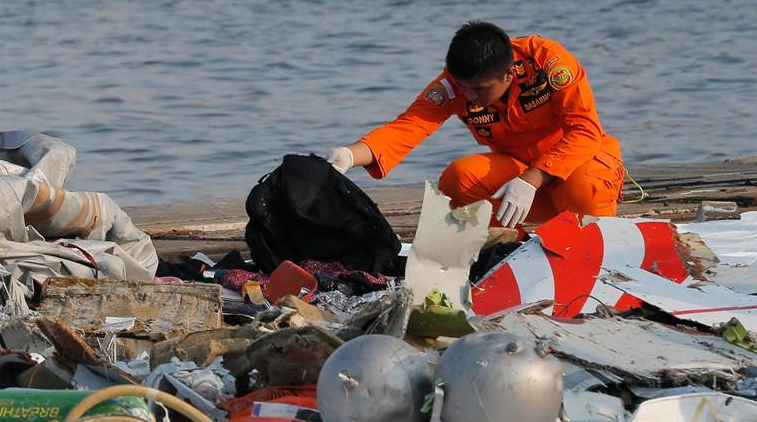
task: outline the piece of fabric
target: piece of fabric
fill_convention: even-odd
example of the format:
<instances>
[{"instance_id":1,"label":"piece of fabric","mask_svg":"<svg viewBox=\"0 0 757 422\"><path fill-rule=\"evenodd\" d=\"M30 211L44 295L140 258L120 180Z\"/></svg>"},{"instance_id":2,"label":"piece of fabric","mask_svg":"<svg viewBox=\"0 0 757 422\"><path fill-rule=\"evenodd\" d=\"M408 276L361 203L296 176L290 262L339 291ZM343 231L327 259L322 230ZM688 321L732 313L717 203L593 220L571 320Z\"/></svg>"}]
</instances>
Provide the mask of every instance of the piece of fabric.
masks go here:
<instances>
[{"instance_id":1,"label":"piece of fabric","mask_svg":"<svg viewBox=\"0 0 757 422\"><path fill-rule=\"evenodd\" d=\"M300 386L290 386L274 387L259 389L247 395L226 402L223 406L231 415L230 422L320 422L321 419L317 410L317 398L316 394L317 388L315 384ZM269 404L274 406L265 406Z\"/></svg>"},{"instance_id":2,"label":"piece of fabric","mask_svg":"<svg viewBox=\"0 0 757 422\"><path fill-rule=\"evenodd\" d=\"M245 284L250 281L257 281L266 286L271 278L267 275L259 272L252 272L239 269L232 269L228 270L224 269L214 270L214 282L221 284L224 287L233 291L240 292Z\"/></svg>"},{"instance_id":3,"label":"piece of fabric","mask_svg":"<svg viewBox=\"0 0 757 422\"><path fill-rule=\"evenodd\" d=\"M620 161L606 154L599 153L594 158L578 167L565 181L557 179L537 190L532 206L525 221L539 223L547 221L564 211L568 211L583 215L606 216L614 216L617 212L617 202L622 188L624 171ZM490 198L500 186L516 177L528 168L526 164L508 155L499 153L482 153L467 156L454 161L444 170L439 180L439 188L443 193L451 198L451 207L459 207L484 199L489 199L498 210L502 200ZM490 225L495 226L500 225L493 214Z\"/></svg>"},{"instance_id":4,"label":"piece of fabric","mask_svg":"<svg viewBox=\"0 0 757 422\"><path fill-rule=\"evenodd\" d=\"M386 276L379 274L375 276L367 272L359 270L349 270L342 264L338 262L322 262L311 260L306 260L299 263L300 267L312 274L320 274L325 275L345 281L352 282L363 285L369 285L374 286L368 290L376 290L385 288L388 284L389 280Z\"/></svg>"},{"instance_id":5,"label":"piece of fabric","mask_svg":"<svg viewBox=\"0 0 757 422\"><path fill-rule=\"evenodd\" d=\"M441 126L451 115L456 115L469 129L478 143L489 147L492 152L507 155L526 167L517 174L532 166L537 168L566 182L582 166L593 159L602 163L622 161L618 139L606 134L600 123L586 72L573 55L555 41L537 35L513 39L515 79L503 98L486 107L477 106L466 99L449 73L445 70L427 86L409 107L393 121L373 130L361 139L372 151L375 162L365 168L374 178L383 178L415 147ZM490 172L500 174L509 170L495 167ZM512 174L488 193L493 193L504 181L516 176ZM588 170L604 173L605 169L597 168Z\"/></svg>"},{"instance_id":6,"label":"piece of fabric","mask_svg":"<svg viewBox=\"0 0 757 422\"><path fill-rule=\"evenodd\" d=\"M27 300L33 295L35 287L51 276L69 276L89 278L108 277L117 279L152 280L158 264L157 254L149 236L134 226L130 218L108 195L94 192L69 192L62 188L74 167L76 150L57 139L45 135L16 132L0 132L0 226L0 277L7 286L13 286L16 292L20 284L26 286ZM55 241L47 242L45 236Z\"/></svg>"},{"instance_id":7,"label":"piece of fabric","mask_svg":"<svg viewBox=\"0 0 757 422\"><path fill-rule=\"evenodd\" d=\"M93 246L97 249L106 250L116 243L142 271L132 272L140 280L149 280L154 276L158 263L157 254L149 236L134 226L129 216L106 194L91 192L70 192L53 187L45 182L35 182L20 176L0 176L0 193L3 199L0 209L0 238L15 242L29 242L27 226L34 227L37 239L52 238L78 238L89 241L107 241L101 246Z\"/></svg>"},{"instance_id":8,"label":"piece of fabric","mask_svg":"<svg viewBox=\"0 0 757 422\"><path fill-rule=\"evenodd\" d=\"M39 182L46 182L53 187L61 189L73 173L75 167L76 155L76 149L61 140L41 133L32 133L24 131L9 131L0 133L0 175L10 175L25 176L29 179ZM15 165L14 171L9 170Z\"/></svg>"}]
</instances>

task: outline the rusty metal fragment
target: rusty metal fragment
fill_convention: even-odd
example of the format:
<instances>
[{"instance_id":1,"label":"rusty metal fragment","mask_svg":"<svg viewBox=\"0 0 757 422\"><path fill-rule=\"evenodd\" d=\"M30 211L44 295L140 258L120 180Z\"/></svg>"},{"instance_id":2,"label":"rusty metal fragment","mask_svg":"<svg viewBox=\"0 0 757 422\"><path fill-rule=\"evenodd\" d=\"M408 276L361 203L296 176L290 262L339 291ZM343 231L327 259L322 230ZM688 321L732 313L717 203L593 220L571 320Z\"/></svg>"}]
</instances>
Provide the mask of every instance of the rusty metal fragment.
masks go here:
<instances>
[{"instance_id":1,"label":"rusty metal fragment","mask_svg":"<svg viewBox=\"0 0 757 422\"><path fill-rule=\"evenodd\" d=\"M698 280L706 280L708 275L717 265L720 262L715 254L705 243L698 234L689 232L687 233L676 233L675 247L689 274L694 278Z\"/></svg>"},{"instance_id":2,"label":"rusty metal fragment","mask_svg":"<svg viewBox=\"0 0 757 422\"><path fill-rule=\"evenodd\" d=\"M61 320L52 320L45 318L38 318L37 325L44 334L51 342L62 357L70 361L77 363L96 365L102 364L103 361L89 345L71 328Z\"/></svg>"},{"instance_id":3,"label":"rusty metal fragment","mask_svg":"<svg viewBox=\"0 0 757 422\"><path fill-rule=\"evenodd\" d=\"M259 337L253 343L247 350L247 356L251 370L256 370L259 375L255 388L273 386L302 385L316 383L322 367L326 360L344 341L321 328L313 326L285 329Z\"/></svg>"},{"instance_id":4,"label":"rusty metal fragment","mask_svg":"<svg viewBox=\"0 0 757 422\"><path fill-rule=\"evenodd\" d=\"M249 372L246 352L248 347L253 343L254 339L264 334L255 324L232 328L224 328L191 333L181 338L176 338L163 341L156 344L151 351L150 366L154 368L162 364L170 362L172 357L176 357L183 361L191 361L201 366L209 365L219 356L223 357L224 366L229 369L235 377L243 377Z\"/></svg>"}]
</instances>

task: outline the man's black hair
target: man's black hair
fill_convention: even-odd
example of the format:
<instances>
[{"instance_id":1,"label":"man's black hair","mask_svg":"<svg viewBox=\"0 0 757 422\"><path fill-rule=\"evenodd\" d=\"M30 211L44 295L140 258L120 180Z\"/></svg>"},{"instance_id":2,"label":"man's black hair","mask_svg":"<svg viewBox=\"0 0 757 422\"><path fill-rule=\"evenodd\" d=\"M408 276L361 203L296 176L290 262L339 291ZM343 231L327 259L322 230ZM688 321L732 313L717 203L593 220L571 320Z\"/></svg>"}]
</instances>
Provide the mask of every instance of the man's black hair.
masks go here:
<instances>
[{"instance_id":1,"label":"man's black hair","mask_svg":"<svg viewBox=\"0 0 757 422\"><path fill-rule=\"evenodd\" d=\"M491 77L502 77L504 73L513 63L513 49L509 36L499 27L489 22L477 21L470 21L457 30L450 44L446 58L446 66L451 75L460 80L472 80Z\"/></svg>"}]
</instances>

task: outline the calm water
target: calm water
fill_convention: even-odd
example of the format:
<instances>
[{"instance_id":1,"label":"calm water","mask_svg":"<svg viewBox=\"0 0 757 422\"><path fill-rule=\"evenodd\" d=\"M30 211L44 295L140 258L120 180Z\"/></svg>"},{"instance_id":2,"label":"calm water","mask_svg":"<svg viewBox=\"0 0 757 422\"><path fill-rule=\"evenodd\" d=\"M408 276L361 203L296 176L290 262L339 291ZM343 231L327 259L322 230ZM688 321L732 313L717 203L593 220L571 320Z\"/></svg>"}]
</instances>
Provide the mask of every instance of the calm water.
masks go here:
<instances>
[{"instance_id":1,"label":"calm water","mask_svg":"<svg viewBox=\"0 0 757 422\"><path fill-rule=\"evenodd\" d=\"M545 1L303 1L230 1L83 0L47 1L0 0L0 129L29 129L56 135L79 148L78 165L69 189L106 191L123 204L159 203L194 198L243 196L260 176L276 167L285 153L327 152L330 148L355 141L373 127L395 117L441 69L449 40L459 25L474 18L491 20L515 35L537 33L559 40L577 56L588 70L605 129L620 138L627 163L720 160L725 157L757 154L757 4L753 0ZM431 137L383 182L372 181L361 168L348 173L362 186L402 184L436 177L448 161L475 150L474 143L460 123L451 119L441 131Z\"/></svg>"}]
</instances>

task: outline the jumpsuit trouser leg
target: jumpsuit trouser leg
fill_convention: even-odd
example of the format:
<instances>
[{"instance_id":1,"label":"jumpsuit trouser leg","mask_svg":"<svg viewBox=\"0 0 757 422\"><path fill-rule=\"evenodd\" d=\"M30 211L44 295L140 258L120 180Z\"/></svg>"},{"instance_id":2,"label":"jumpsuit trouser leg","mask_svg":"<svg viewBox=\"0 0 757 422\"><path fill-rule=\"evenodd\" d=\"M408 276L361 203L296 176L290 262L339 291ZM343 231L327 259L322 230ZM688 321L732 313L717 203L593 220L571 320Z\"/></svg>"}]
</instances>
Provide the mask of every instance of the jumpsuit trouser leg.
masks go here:
<instances>
[{"instance_id":1,"label":"jumpsuit trouser leg","mask_svg":"<svg viewBox=\"0 0 757 422\"><path fill-rule=\"evenodd\" d=\"M617 212L617 202L622 185L623 169L621 160L599 151L596 156L580 166L565 181L557 179L538 190L526 221L532 223L541 223L550 219L563 211L571 211L582 215L605 216L615 216ZM530 166L506 154L491 152L466 156L451 162L439 177L439 188L443 193L451 198L451 207L458 207L484 199L490 200L494 205L490 226L501 225L494 218L502 200L492 200L491 196L506 182L523 173Z\"/></svg>"}]
</instances>

